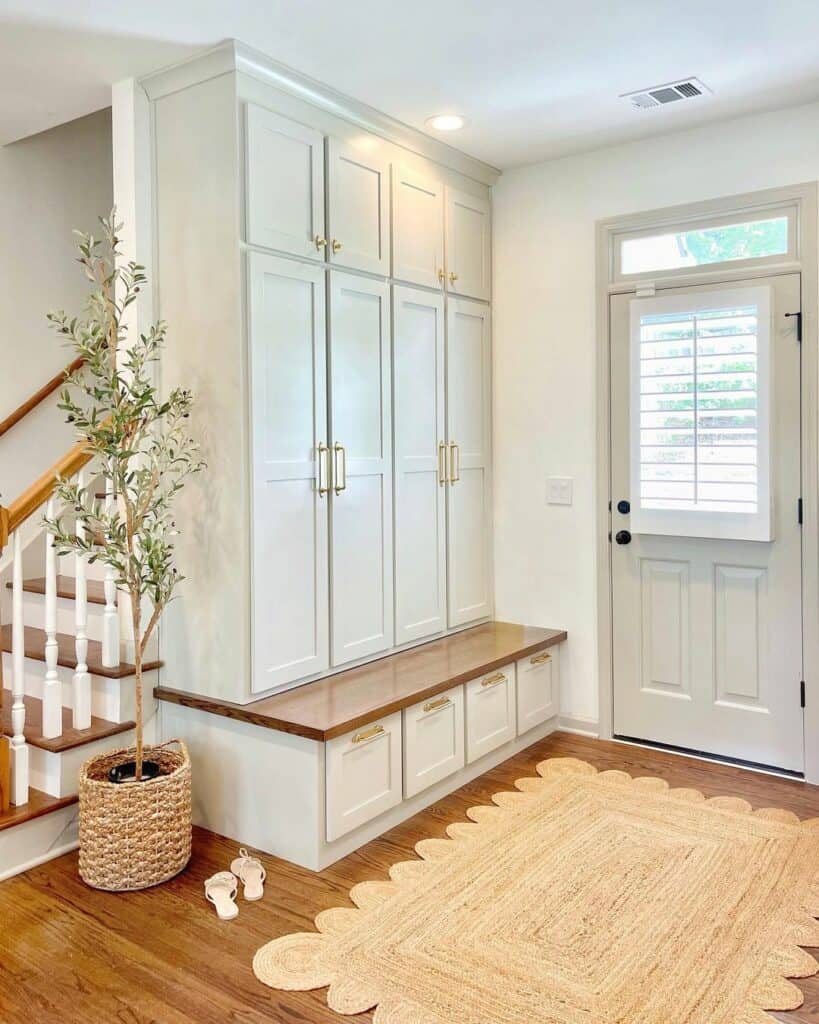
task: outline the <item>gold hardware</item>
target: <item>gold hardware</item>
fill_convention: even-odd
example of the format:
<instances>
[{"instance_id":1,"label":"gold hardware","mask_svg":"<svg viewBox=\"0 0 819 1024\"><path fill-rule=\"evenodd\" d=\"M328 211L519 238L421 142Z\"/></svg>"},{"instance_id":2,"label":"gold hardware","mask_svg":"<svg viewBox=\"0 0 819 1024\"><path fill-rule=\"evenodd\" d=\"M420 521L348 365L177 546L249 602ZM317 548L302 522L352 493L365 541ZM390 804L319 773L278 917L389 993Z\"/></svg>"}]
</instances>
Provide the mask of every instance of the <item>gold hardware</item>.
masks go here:
<instances>
[{"instance_id":1,"label":"gold hardware","mask_svg":"<svg viewBox=\"0 0 819 1024\"><path fill-rule=\"evenodd\" d=\"M335 458L335 482L334 489L337 496L347 488L347 472L346 453L345 449L340 443L336 442L334 446ZM341 464L341 474L339 471L339 455L341 455L340 466Z\"/></svg>"},{"instance_id":2,"label":"gold hardware","mask_svg":"<svg viewBox=\"0 0 819 1024\"><path fill-rule=\"evenodd\" d=\"M317 250L319 251L326 246L327 243L325 238L316 234L314 237L314 243Z\"/></svg>"},{"instance_id":3,"label":"gold hardware","mask_svg":"<svg viewBox=\"0 0 819 1024\"><path fill-rule=\"evenodd\" d=\"M423 707L423 712L430 712L451 704L451 699L447 697L443 697L427 703Z\"/></svg>"},{"instance_id":4,"label":"gold hardware","mask_svg":"<svg viewBox=\"0 0 819 1024\"><path fill-rule=\"evenodd\" d=\"M530 664L534 665L543 663L547 662L551 660L551 655L548 653L544 653L534 656L530 660Z\"/></svg>"},{"instance_id":5,"label":"gold hardware","mask_svg":"<svg viewBox=\"0 0 819 1024\"><path fill-rule=\"evenodd\" d=\"M338 252L344 247L341 242L334 238L332 241L331 247L334 254Z\"/></svg>"},{"instance_id":6,"label":"gold hardware","mask_svg":"<svg viewBox=\"0 0 819 1024\"><path fill-rule=\"evenodd\" d=\"M329 492L329 448L323 441L318 444L318 492L319 496L323 496Z\"/></svg>"},{"instance_id":7,"label":"gold hardware","mask_svg":"<svg viewBox=\"0 0 819 1024\"><path fill-rule=\"evenodd\" d=\"M460 456L459 445L453 442L449 442L450 456L450 482L454 483L460 480Z\"/></svg>"},{"instance_id":8,"label":"gold hardware","mask_svg":"<svg viewBox=\"0 0 819 1024\"><path fill-rule=\"evenodd\" d=\"M382 725L378 724L362 732L355 734L352 740L352 743L357 744L363 742L383 733L385 731Z\"/></svg>"},{"instance_id":9,"label":"gold hardware","mask_svg":"<svg viewBox=\"0 0 819 1024\"><path fill-rule=\"evenodd\" d=\"M497 672L483 679L481 683L482 687L486 687L494 685L506 679L504 672Z\"/></svg>"},{"instance_id":10,"label":"gold hardware","mask_svg":"<svg viewBox=\"0 0 819 1024\"><path fill-rule=\"evenodd\" d=\"M454 272L450 272L449 277L450 284L454 285L455 283L458 279L458 275Z\"/></svg>"},{"instance_id":11,"label":"gold hardware","mask_svg":"<svg viewBox=\"0 0 819 1024\"><path fill-rule=\"evenodd\" d=\"M445 269L439 268L438 272L438 276L439 282L444 283L446 279Z\"/></svg>"},{"instance_id":12,"label":"gold hardware","mask_svg":"<svg viewBox=\"0 0 819 1024\"><path fill-rule=\"evenodd\" d=\"M447 445L444 441L439 442L438 451L438 474L439 485L443 486L447 483L446 464L446 453Z\"/></svg>"}]
</instances>

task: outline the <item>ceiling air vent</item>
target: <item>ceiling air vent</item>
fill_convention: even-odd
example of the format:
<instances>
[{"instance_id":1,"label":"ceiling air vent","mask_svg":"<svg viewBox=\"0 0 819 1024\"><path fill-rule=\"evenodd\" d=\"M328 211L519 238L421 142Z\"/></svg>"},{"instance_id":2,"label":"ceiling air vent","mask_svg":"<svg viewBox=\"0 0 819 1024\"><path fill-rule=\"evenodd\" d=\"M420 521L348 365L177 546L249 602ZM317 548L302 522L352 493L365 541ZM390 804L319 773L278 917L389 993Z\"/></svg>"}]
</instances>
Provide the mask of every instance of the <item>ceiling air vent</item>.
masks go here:
<instances>
[{"instance_id":1,"label":"ceiling air vent","mask_svg":"<svg viewBox=\"0 0 819 1024\"><path fill-rule=\"evenodd\" d=\"M690 99L711 93L711 90L695 77L666 84L630 93L622 94L620 98L627 99L634 107L643 109L664 105L686 99Z\"/></svg>"}]
</instances>

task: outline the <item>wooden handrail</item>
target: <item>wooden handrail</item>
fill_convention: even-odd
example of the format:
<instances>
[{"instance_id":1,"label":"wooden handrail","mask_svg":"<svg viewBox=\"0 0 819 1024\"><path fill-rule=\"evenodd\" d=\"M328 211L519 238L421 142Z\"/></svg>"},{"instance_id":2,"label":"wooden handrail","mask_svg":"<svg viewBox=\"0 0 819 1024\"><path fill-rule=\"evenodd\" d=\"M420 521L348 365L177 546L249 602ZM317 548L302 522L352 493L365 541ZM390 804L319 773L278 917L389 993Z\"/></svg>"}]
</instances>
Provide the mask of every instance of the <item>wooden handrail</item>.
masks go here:
<instances>
[{"instance_id":1,"label":"wooden handrail","mask_svg":"<svg viewBox=\"0 0 819 1024\"><path fill-rule=\"evenodd\" d=\"M56 488L58 477L68 479L74 476L92 460L93 456L84 443L78 443L34 483L6 509L0 509L0 553L9 536L38 509L44 505Z\"/></svg>"},{"instance_id":2,"label":"wooden handrail","mask_svg":"<svg viewBox=\"0 0 819 1024\"><path fill-rule=\"evenodd\" d=\"M9 416L0 422L0 438L19 422L64 383L68 375L78 370L84 365L85 361L82 357L78 357L49 381Z\"/></svg>"}]
</instances>

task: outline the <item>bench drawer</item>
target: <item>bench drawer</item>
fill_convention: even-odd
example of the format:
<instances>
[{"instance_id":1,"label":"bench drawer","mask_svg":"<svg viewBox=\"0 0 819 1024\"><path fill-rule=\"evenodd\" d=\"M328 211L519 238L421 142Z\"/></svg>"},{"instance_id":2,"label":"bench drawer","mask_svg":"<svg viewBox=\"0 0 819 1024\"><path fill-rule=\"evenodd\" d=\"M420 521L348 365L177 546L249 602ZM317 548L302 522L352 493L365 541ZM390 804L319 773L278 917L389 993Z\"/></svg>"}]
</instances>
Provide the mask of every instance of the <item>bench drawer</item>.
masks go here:
<instances>
[{"instance_id":1,"label":"bench drawer","mask_svg":"<svg viewBox=\"0 0 819 1024\"><path fill-rule=\"evenodd\" d=\"M559 708L559 661L558 646L546 650L517 661L516 665L517 679L517 733L520 735L558 714Z\"/></svg>"},{"instance_id":2,"label":"bench drawer","mask_svg":"<svg viewBox=\"0 0 819 1024\"><path fill-rule=\"evenodd\" d=\"M510 664L501 669L492 671L465 684L466 720L466 748L467 762L472 763L516 736L516 711L515 664Z\"/></svg>"},{"instance_id":3,"label":"bench drawer","mask_svg":"<svg viewBox=\"0 0 819 1024\"><path fill-rule=\"evenodd\" d=\"M404 797L411 797L463 767L465 762L464 713L463 686L457 686L439 695L404 710L403 732L404 754Z\"/></svg>"},{"instance_id":4,"label":"bench drawer","mask_svg":"<svg viewBox=\"0 0 819 1024\"><path fill-rule=\"evenodd\" d=\"M327 841L332 841L360 826L400 803L402 799L402 731L401 712L397 712L347 734L335 738L326 742L326 829Z\"/></svg>"}]
</instances>

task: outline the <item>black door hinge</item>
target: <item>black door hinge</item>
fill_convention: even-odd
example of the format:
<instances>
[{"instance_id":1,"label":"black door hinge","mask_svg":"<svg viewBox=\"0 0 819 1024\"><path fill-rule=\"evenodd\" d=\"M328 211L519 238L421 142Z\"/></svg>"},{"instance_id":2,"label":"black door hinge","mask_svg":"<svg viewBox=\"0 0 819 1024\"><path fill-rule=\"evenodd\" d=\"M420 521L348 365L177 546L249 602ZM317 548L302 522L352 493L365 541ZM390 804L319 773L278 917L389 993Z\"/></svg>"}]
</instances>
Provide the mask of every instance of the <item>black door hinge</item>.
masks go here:
<instances>
[{"instance_id":1,"label":"black door hinge","mask_svg":"<svg viewBox=\"0 0 819 1024\"><path fill-rule=\"evenodd\" d=\"M806 702L805 681L801 679L800 684L800 707L804 709L806 706Z\"/></svg>"},{"instance_id":2,"label":"black door hinge","mask_svg":"<svg viewBox=\"0 0 819 1024\"><path fill-rule=\"evenodd\" d=\"M798 524L802 526L803 520L803 499L800 497L798 500L798 506L797 510L798 520Z\"/></svg>"},{"instance_id":3,"label":"black door hinge","mask_svg":"<svg viewBox=\"0 0 819 1024\"><path fill-rule=\"evenodd\" d=\"M786 318L795 317L797 318L797 332L796 337L798 342L802 343L802 326L803 316L801 311L790 313L785 314Z\"/></svg>"}]
</instances>

